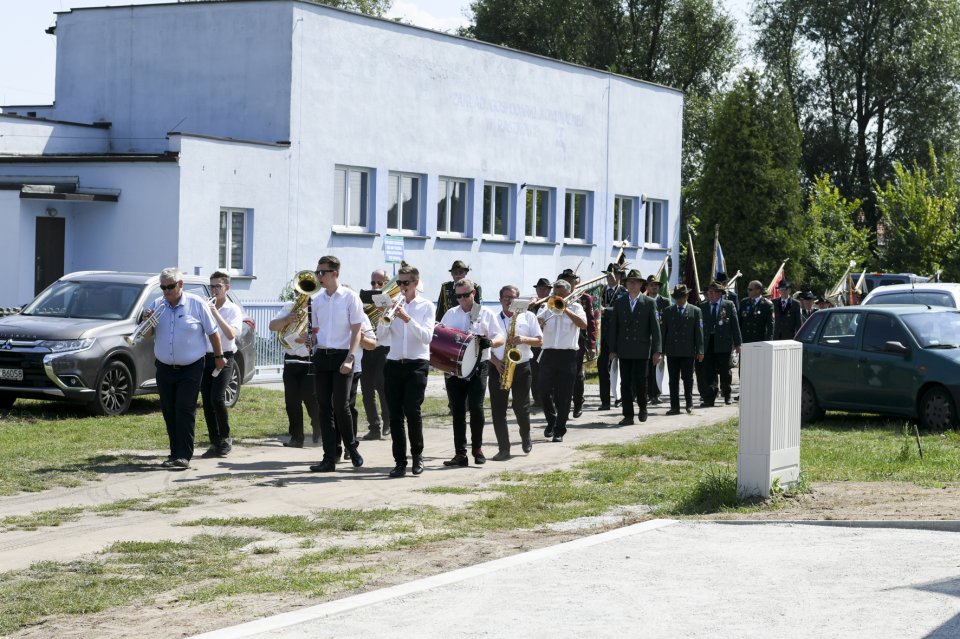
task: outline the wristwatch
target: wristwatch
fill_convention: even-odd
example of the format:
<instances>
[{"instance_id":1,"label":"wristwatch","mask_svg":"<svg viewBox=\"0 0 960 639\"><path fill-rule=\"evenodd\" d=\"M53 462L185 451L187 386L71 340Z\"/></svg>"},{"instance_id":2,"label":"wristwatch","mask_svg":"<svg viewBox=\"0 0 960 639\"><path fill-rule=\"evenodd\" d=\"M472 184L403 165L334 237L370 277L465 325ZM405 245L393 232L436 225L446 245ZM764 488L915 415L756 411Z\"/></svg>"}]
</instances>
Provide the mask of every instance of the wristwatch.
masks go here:
<instances>
[{"instance_id":1,"label":"wristwatch","mask_svg":"<svg viewBox=\"0 0 960 639\"><path fill-rule=\"evenodd\" d=\"M224 359L224 355L222 354L214 354L214 358L217 359Z\"/></svg>"}]
</instances>

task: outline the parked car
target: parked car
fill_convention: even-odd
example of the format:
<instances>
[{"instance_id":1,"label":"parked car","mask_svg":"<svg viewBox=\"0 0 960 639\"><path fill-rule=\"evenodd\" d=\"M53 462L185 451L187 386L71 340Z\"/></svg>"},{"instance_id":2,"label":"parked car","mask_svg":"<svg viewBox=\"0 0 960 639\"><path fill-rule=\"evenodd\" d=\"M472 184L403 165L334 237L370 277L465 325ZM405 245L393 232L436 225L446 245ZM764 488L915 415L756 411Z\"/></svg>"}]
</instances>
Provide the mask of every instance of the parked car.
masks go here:
<instances>
[{"instance_id":1,"label":"parked car","mask_svg":"<svg viewBox=\"0 0 960 639\"><path fill-rule=\"evenodd\" d=\"M873 273L866 273L864 276L866 291L871 292L877 288L901 284L922 283L927 282L929 278L911 273L888 273L877 272Z\"/></svg>"},{"instance_id":2,"label":"parked car","mask_svg":"<svg viewBox=\"0 0 960 639\"><path fill-rule=\"evenodd\" d=\"M920 283L916 284L902 284L886 286L875 289L866 296L862 303L866 305L887 304L916 304L960 308L960 284L954 283Z\"/></svg>"},{"instance_id":3,"label":"parked car","mask_svg":"<svg viewBox=\"0 0 960 639\"><path fill-rule=\"evenodd\" d=\"M905 305L861 305L821 310L813 314L805 323L795 338L803 344L803 377L801 393L801 420L810 422L822 417L825 410L878 413L919 419L922 425L934 431L957 426L957 407L960 402L960 311L948 308Z\"/></svg>"},{"instance_id":4,"label":"parked car","mask_svg":"<svg viewBox=\"0 0 960 639\"><path fill-rule=\"evenodd\" d=\"M124 338L133 333L145 310L161 294L158 274L97 271L72 273L54 282L17 314L0 318L0 408L10 408L17 398L65 399L83 403L96 415L120 415L127 411L134 396L157 392L152 336L131 347ZM238 399L241 384L249 382L255 372L256 358L253 320L245 317L235 356L237 364L227 390L227 404L233 406ZM184 275L184 289L206 298L210 296L208 279ZM231 290L230 299L239 304Z\"/></svg>"}]
</instances>

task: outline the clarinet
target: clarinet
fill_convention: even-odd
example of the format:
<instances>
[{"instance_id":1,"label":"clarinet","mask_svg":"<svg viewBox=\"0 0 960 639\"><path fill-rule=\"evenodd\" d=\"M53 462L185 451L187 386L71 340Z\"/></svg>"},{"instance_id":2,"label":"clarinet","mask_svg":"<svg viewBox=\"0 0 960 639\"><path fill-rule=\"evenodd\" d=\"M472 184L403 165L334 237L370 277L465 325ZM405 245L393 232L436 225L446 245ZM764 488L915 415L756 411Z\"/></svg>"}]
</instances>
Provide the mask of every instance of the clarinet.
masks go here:
<instances>
[{"instance_id":1,"label":"clarinet","mask_svg":"<svg viewBox=\"0 0 960 639\"><path fill-rule=\"evenodd\" d=\"M306 309L307 317L307 333L310 339L308 348L309 352L309 360L307 372L308 376L315 376L315 367L313 359L314 351L314 342L315 338L312 325L312 298L308 297Z\"/></svg>"}]
</instances>

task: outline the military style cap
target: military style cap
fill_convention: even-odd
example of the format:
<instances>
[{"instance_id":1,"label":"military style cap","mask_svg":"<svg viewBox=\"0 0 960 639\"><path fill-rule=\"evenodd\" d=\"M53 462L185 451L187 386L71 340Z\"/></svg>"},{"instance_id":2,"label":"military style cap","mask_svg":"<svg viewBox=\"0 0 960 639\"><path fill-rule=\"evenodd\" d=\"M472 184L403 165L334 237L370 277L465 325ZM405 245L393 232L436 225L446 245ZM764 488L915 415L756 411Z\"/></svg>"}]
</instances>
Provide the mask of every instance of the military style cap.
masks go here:
<instances>
[{"instance_id":1,"label":"military style cap","mask_svg":"<svg viewBox=\"0 0 960 639\"><path fill-rule=\"evenodd\" d=\"M792 288L790 282L785 280L783 280L778 284L777 288L780 289L788 289Z\"/></svg>"},{"instance_id":2,"label":"military style cap","mask_svg":"<svg viewBox=\"0 0 960 639\"><path fill-rule=\"evenodd\" d=\"M600 272L606 274L618 274L623 272L625 270L621 266L616 263L608 263L606 270Z\"/></svg>"},{"instance_id":3,"label":"military style cap","mask_svg":"<svg viewBox=\"0 0 960 639\"><path fill-rule=\"evenodd\" d=\"M716 274L715 279L716 282L725 283L727 282L728 278L726 273L722 271L718 271Z\"/></svg>"},{"instance_id":4,"label":"military style cap","mask_svg":"<svg viewBox=\"0 0 960 639\"><path fill-rule=\"evenodd\" d=\"M450 269L451 272L460 269L468 271L470 270L470 267L465 264L462 260L455 260Z\"/></svg>"},{"instance_id":5,"label":"military style cap","mask_svg":"<svg viewBox=\"0 0 960 639\"><path fill-rule=\"evenodd\" d=\"M658 279L657 279L655 275L651 274L646 278L646 282L649 284L659 284L660 283Z\"/></svg>"},{"instance_id":6,"label":"military style cap","mask_svg":"<svg viewBox=\"0 0 960 639\"><path fill-rule=\"evenodd\" d=\"M717 281L712 281L709 285L707 290L711 290L722 293L725 292L725 287Z\"/></svg>"},{"instance_id":7,"label":"military style cap","mask_svg":"<svg viewBox=\"0 0 960 639\"><path fill-rule=\"evenodd\" d=\"M689 290L685 284L679 284L675 286L671 294L671 298L676 299L688 296Z\"/></svg>"},{"instance_id":8,"label":"military style cap","mask_svg":"<svg viewBox=\"0 0 960 639\"><path fill-rule=\"evenodd\" d=\"M630 269L627 273L624 279L626 281L632 280L645 281L645 279L641 273L638 269Z\"/></svg>"},{"instance_id":9,"label":"military style cap","mask_svg":"<svg viewBox=\"0 0 960 639\"><path fill-rule=\"evenodd\" d=\"M551 282L546 278L542 277L537 280L534 286L535 288L544 287L551 287Z\"/></svg>"},{"instance_id":10,"label":"military style cap","mask_svg":"<svg viewBox=\"0 0 960 639\"><path fill-rule=\"evenodd\" d=\"M562 271L558 276L558 279L579 279L579 276L575 273L573 269L567 268Z\"/></svg>"},{"instance_id":11,"label":"military style cap","mask_svg":"<svg viewBox=\"0 0 960 639\"><path fill-rule=\"evenodd\" d=\"M817 298L812 291L805 291L798 296L798 299L803 300L814 300Z\"/></svg>"}]
</instances>

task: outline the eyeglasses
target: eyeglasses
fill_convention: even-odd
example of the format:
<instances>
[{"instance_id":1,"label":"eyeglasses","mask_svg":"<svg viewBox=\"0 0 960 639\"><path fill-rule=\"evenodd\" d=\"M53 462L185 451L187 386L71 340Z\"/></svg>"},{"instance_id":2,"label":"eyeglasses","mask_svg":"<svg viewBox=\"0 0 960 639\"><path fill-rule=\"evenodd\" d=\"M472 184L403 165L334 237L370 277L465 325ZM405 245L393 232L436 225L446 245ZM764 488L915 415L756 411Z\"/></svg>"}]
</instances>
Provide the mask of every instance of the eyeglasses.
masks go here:
<instances>
[{"instance_id":1,"label":"eyeglasses","mask_svg":"<svg viewBox=\"0 0 960 639\"><path fill-rule=\"evenodd\" d=\"M370 284L372 285L370 286L383 286L385 282L376 280L371 280Z\"/></svg>"},{"instance_id":2,"label":"eyeglasses","mask_svg":"<svg viewBox=\"0 0 960 639\"><path fill-rule=\"evenodd\" d=\"M325 274L334 272L334 270L324 270L320 269L320 270L315 271L315 275L322 277Z\"/></svg>"},{"instance_id":3,"label":"eyeglasses","mask_svg":"<svg viewBox=\"0 0 960 639\"><path fill-rule=\"evenodd\" d=\"M460 293L456 294L456 298L458 299L462 299L470 297L473 293L473 291L469 291L471 292L464 293Z\"/></svg>"},{"instance_id":4,"label":"eyeglasses","mask_svg":"<svg viewBox=\"0 0 960 639\"><path fill-rule=\"evenodd\" d=\"M396 283L400 286L404 286L408 285L412 283L412 280L396 280Z\"/></svg>"},{"instance_id":5,"label":"eyeglasses","mask_svg":"<svg viewBox=\"0 0 960 639\"><path fill-rule=\"evenodd\" d=\"M224 287L224 285L222 284L211 284L210 287L212 289L220 289Z\"/></svg>"},{"instance_id":6,"label":"eyeglasses","mask_svg":"<svg viewBox=\"0 0 960 639\"><path fill-rule=\"evenodd\" d=\"M171 284L165 285L160 285L161 290L166 291L172 290L173 289L177 287L178 283L179 282L176 282Z\"/></svg>"}]
</instances>

